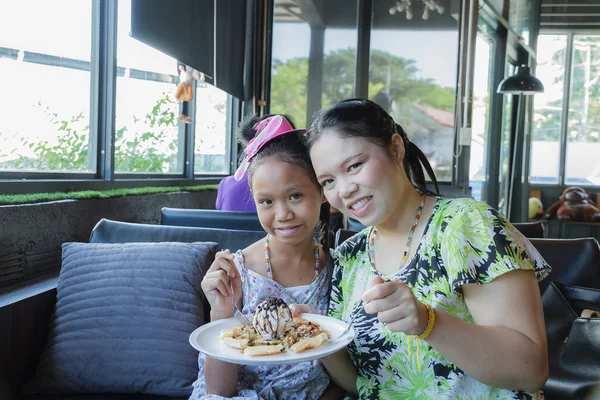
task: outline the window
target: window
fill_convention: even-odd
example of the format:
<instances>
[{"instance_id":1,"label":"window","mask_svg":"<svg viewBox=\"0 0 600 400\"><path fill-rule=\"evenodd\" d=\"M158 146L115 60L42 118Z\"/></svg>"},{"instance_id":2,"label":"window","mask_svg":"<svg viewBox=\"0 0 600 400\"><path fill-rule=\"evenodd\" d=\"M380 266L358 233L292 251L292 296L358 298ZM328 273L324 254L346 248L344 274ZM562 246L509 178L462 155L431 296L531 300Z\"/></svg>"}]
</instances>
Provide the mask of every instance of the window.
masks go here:
<instances>
[{"instance_id":1,"label":"window","mask_svg":"<svg viewBox=\"0 0 600 400\"><path fill-rule=\"evenodd\" d=\"M433 11L428 15L427 20L422 17L422 2L416 2L413 7L414 18L409 22L401 11L390 15L388 8L382 9L379 16L376 10L371 38L370 76L369 83L369 98L384 106L407 133L410 140L419 146L430 162L439 181L451 181L452 175L455 116L455 93L458 50L458 29L456 21L449 14L448 10Z\"/></svg>"},{"instance_id":2,"label":"window","mask_svg":"<svg viewBox=\"0 0 600 400\"><path fill-rule=\"evenodd\" d=\"M562 119L563 101L565 78L565 62L567 51L567 35L539 35L538 44L536 76L544 83L545 93L537 94L534 98L534 125L532 131L532 143L530 163L530 183L537 184L559 184L560 143Z\"/></svg>"},{"instance_id":3,"label":"window","mask_svg":"<svg viewBox=\"0 0 600 400\"><path fill-rule=\"evenodd\" d=\"M573 54L567 132L565 183L569 185L600 185L600 124L600 35L574 35L572 44Z\"/></svg>"},{"instance_id":4,"label":"window","mask_svg":"<svg viewBox=\"0 0 600 400\"><path fill-rule=\"evenodd\" d=\"M182 151L178 151L184 144L183 130L180 135L179 104L175 97L178 68L176 60L134 39L129 36L131 17L131 0L120 0L118 4L117 75L115 135L115 173L183 173Z\"/></svg>"},{"instance_id":5,"label":"window","mask_svg":"<svg viewBox=\"0 0 600 400\"><path fill-rule=\"evenodd\" d=\"M52 2L23 0L0 3L0 108L3 112L0 121L0 170L28 172L86 172L95 170L95 159L88 153L90 137L90 78L92 2L88 0L67 0Z\"/></svg>"}]
</instances>

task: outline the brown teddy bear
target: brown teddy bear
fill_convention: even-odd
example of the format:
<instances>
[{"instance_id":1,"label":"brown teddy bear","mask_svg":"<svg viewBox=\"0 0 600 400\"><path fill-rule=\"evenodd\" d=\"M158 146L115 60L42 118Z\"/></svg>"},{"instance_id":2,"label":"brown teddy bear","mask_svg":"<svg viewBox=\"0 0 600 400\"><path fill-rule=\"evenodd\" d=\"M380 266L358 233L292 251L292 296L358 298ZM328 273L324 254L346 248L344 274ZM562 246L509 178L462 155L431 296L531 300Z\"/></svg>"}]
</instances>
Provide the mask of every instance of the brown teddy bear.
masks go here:
<instances>
[{"instance_id":1,"label":"brown teddy bear","mask_svg":"<svg viewBox=\"0 0 600 400\"><path fill-rule=\"evenodd\" d=\"M547 209L544 214L543 218L547 219L551 218L555 215L559 220L568 221L591 222L600 222L600 210L596 205L587 192L582 187L569 187L564 190L559 200Z\"/></svg>"}]
</instances>

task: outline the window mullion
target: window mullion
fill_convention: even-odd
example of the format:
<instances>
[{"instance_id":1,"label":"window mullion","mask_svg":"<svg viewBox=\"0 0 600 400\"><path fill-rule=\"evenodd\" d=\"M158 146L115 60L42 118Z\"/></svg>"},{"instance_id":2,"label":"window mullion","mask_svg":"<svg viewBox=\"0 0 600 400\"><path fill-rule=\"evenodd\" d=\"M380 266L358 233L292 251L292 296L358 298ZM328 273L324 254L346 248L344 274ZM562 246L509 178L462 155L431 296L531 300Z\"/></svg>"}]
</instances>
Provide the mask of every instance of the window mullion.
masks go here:
<instances>
[{"instance_id":1,"label":"window mullion","mask_svg":"<svg viewBox=\"0 0 600 400\"><path fill-rule=\"evenodd\" d=\"M92 29L91 36L92 40L91 47L90 78L90 108L89 137L88 170L95 172L97 177L101 177L102 173L99 167L102 161L99 149L102 147L101 140L102 135L99 134L99 108L100 100L99 96L100 88L100 61L103 57L100 52L101 47L102 21L102 0L93 0L92 5Z\"/></svg>"},{"instance_id":2,"label":"window mullion","mask_svg":"<svg viewBox=\"0 0 600 400\"><path fill-rule=\"evenodd\" d=\"M566 168L567 139L568 121L569 114L570 92L572 76L573 41L574 34L569 32L567 39L567 46L565 58L564 82L563 93L563 104L561 120L560 145L559 181L559 186L563 186L565 182Z\"/></svg>"},{"instance_id":3,"label":"window mullion","mask_svg":"<svg viewBox=\"0 0 600 400\"><path fill-rule=\"evenodd\" d=\"M97 81L93 83L97 89L94 99L95 104L94 111L97 117L93 123L96 127L98 148L97 149L97 169L100 180L114 180L115 106L117 68L116 64L117 38L117 2L105 0L94 0L94 10L100 15L94 20L100 22L96 40L97 50L92 68L97 68Z\"/></svg>"},{"instance_id":4,"label":"window mullion","mask_svg":"<svg viewBox=\"0 0 600 400\"><path fill-rule=\"evenodd\" d=\"M179 145L179 157L181 157L182 151L183 148L183 177L189 179L194 179L195 169L195 138L197 113L196 112L198 91L197 88L197 83L194 79L192 82L193 97L192 101L187 103L187 107L185 107L185 103L181 102L180 107L180 112L187 112L187 116L191 118L192 122L190 124L180 123L179 126L179 139L183 138L184 140L183 146Z\"/></svg>"}]
</instances>

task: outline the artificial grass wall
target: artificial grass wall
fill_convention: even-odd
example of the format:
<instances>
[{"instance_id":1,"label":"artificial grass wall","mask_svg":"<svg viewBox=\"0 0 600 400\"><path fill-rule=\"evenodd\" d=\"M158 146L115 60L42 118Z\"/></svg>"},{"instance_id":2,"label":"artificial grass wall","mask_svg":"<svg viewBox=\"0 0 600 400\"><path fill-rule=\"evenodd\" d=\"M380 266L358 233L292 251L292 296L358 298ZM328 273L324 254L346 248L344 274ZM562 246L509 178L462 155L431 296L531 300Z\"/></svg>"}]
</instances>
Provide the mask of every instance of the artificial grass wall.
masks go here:
<instances>
[{"instance_id":1,"label":"artificial grass wall","mask_svg":"<svg viewBox=\"0 0 600 400\"><path fill-rule=\"evenodd\" d=\"M105 190L92 190L72 192L41 193L21 194L0 195L0 205L7 205L24 204L71 199L112 198L126 196L145 195L150 194L176 192L186 192L209 190L216 190L218 187L217 183L212 185L157 187L124 188Z\"/></svg>"}]
</instances>

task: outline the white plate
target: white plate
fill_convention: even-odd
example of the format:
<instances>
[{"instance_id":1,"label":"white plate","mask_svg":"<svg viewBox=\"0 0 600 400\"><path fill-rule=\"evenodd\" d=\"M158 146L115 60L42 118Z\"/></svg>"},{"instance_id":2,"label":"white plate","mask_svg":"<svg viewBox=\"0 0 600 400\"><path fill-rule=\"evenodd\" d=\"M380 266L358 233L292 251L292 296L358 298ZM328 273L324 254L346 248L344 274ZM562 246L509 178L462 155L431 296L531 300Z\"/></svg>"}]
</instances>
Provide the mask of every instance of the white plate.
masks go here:
<instances>
[{"instance_id":1,"label":"white plate","mask_svg":"<svg viewBox=\"0 0 600 400\"><path fill-rule=\"evenodd\" d=\"M332 338L317 348L307 350L297 354L289 350L280 354L265 356L251 356L243 354L240 350L229 347L219 339L220 330L230 328L239 323L234 317L216 321L206 324L198 328L190 335L189 342L197 350L213 358L233 363L247 365L284 364L293 364L318 359L333 353L347 346L354 338L354 329L350 330L340 337L348 325L343 322L333 318L316 314L301 314L301 318L319 323L322 329L328 330Z\"/></svg>"}]
</instances>

